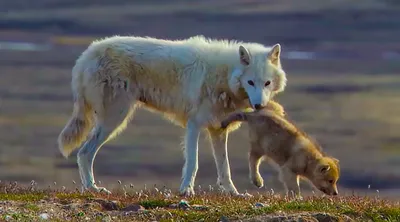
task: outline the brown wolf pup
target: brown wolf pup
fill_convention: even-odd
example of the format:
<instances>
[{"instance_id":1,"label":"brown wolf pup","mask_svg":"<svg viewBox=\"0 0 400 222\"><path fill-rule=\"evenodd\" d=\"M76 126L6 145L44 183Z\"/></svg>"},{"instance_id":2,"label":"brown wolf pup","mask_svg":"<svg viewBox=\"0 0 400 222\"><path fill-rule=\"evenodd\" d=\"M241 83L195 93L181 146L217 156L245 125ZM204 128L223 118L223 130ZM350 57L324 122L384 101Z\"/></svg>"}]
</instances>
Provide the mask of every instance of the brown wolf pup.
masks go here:
<instances>
[{"instance_id":1,"label":"brown wolf pup","mask_svg":"<svg viewBox=\"0 0 400 222\"><path fill-rule=\"evenodd\" d=\"M225 128L230 124L236 121L243 122L247 122L249 126L249 134L251 145L249 156L249 165L250 179L255 186L263 187L263 180L259 172L259 166L263 158L267 158L269 162L274 163L279 171L279 176L280 180L284 185L286 192L294 192L295 196L300 196L299 178L307 178L317 189L328 195L338 195L337 185L336 184L340 175L339 160L338 160L323 153L319 145L312 141L305 133L298 129L295 125L284 118L285 113L282 106L271 100L268 105L263 109L252 112L236 112L231 114L221 122L221 127Z\"/></svg>"}]
</instances>

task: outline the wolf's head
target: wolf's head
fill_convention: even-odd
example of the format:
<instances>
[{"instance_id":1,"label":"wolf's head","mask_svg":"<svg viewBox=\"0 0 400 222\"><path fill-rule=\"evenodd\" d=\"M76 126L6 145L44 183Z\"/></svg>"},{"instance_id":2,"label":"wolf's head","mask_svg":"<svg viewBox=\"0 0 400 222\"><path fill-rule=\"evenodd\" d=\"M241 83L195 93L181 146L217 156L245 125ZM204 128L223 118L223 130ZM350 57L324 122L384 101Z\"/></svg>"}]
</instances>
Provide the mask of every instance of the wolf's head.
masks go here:
<instances>
[{"instance_id":1,"label":"wolf's head","mask_svg":"<svg viewBox=\"0 0 400 222\"><path fill-rule=\"evenodd\" d=\"M238 50L240 61L240 66L233 71L229 82L229 86L234 93L238 92L240 88L244 89L253 108L257 110L265 107L270 99L277 93L283 91L286 85L286 77L285 73L281 67L280 58L281 47L279 44L275 44L268 52L255 52L253 56L245 47L241 45Z\"/></svg>"}]
</instances>

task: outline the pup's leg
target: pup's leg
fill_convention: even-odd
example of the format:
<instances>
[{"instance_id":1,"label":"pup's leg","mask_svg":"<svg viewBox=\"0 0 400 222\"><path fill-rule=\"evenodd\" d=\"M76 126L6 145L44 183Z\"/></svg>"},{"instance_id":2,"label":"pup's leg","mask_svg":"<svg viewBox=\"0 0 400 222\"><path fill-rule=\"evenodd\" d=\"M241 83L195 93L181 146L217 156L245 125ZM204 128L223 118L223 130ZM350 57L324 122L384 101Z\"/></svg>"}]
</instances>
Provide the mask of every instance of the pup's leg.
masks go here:
<instances>
[{"instance_id":1,"label":"pup's leg","mask_svg":"<svg viewBox=\"0 0 400 222\"><path fill-rule=\"evenodd\" d=\"M98 150L108 141L114 137L117 133L122 131L126 126L134 111L133 101L131 97L124 89L113 88L106 88L106 85L103 91L103 98L99 99L97 103L93 104L93 107L96 113L96 124L88 140L84 144L78 153L78 161L79 171L84 188L89 190L110 192L104 188L96 186L93 171L93 163Z\"/></svg>"},{"instance_id":2,"label":"pup's leg","mask_svg":"<svg viewBox=\"0 0 400 222\"><path fill-rule=\"evenodd\" d=\"M290 195L294 194L296 198L297 197L301 197L300 192L299 180L299 176L292 172L289 167L285 166L284 166L280 168L279 178L280 180L284 185L286 193L286 195Z\"/></svg>"},{"instance_id":3,"label":"pup's leg","mask_svg":"<svg viewBox=\"0 0 400 222\"><path fill-rule=\"evenodd\" d=\"M198 169L198 142L201 128L199 124L192 120L188 120L186 128L186 133L184 141L184 148L185 164L183 169L181 186L180 187L180 192L182 195L189 196L194 195L194 183L195 179Z\"/></svg>"},{"instance_id":4,"label":"pup's leg","mask_svg":"<svg viewBox=\"0 0 400 222\"><path fill-rule=\"evenodd\" d=\"M248 121L248 113L242 112L235 112L230 114L221 121L220 127L223 129L227 128L231 123L236 121L243 122Z\"/></svg>"},{"instance_id":5,"label":"pup's leg","mask_svg":"<svg viewBox=\"0 0 400 222\"><path fill-rule=\"evenodd\" d=\"M264 182L259 172L259 166L262 160L263 155L259 152L253 151L255 150L250 150L249 155L249 174L250 180L253 184L259 188L263 187L264 186Z\"/></svg>"},{"instance_id":6,"label":"pup's leg","mask_svg":"<svg viewBox=\"0 0 400 222\"><path fill-rule=\"evenodd\" d=\"M211 146L216 165L218 178L217 183L223 190L235 195L239 194L231 178L230 166L229 161L227 147L228 135L229 134L220 130L216 130L209 128L208 130L210 138Z\"/></svg>"}]
</instances>

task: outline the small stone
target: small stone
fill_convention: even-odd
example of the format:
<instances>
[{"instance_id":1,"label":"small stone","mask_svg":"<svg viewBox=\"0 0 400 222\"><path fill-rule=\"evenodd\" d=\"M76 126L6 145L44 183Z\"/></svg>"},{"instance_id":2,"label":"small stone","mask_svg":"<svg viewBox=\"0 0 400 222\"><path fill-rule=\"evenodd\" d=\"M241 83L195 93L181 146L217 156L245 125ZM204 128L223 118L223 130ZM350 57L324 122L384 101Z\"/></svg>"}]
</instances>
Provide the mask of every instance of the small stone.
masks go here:
<instances>
[{"instance_id":1,"label":"small stone","mask_svg":"<svg viewBox=\"0 0 400 222\"><path fill-rule=\"evenodd\" d=\"M118 210L119 208L119 202L117 201L109 201L101 199L95 199L94 201L100 204L104 210L109 211Z\"/></svg>"},{"instance_id":2,"label":"small stone","mask_svg":"<svg viewBox=\"0 0 400 222\"><path fill-rule=\"evenodd\" d=\"M196 210L203 211L209 210L208 209L208 207L203 205L199 205L195 204L197 205L192 205L191 207Z\"/></svg>"},{"instance_id":3,"label":"small stone","mask_svg":"<svg viewBox=\"0 0 400 222\"><path fill-rule=\"evenodd\" d=\"M102 217L102 222L108 222L112 221L111 216L108 215L106 216L103 218Z\"/></svg>"},{"instance_id":4,"label":"small stone","mask_svg":"<svg viewBox=\"0 0 400 222\"><path fill-rule=\"evenodd\" d=\"M268 206L267 204L261 203L257 203L256 202L255 207L260 208Z\"/></svg>"},{"instance_id":5,"label":"small stone","mask_svg":"<svg viewBox=\"0 0 400 222\"><path fill-rule=\"evenodd\" d=\"M126 216L130 216L136 214L138 214L140 212L144 212L145 210L141 211L125 211L124 214Z\"/></svg>"},{"instance_id":6,"label":"small stone","mask_svg":"<svg viewBox=\"0 0 400 222\"><path fill-rule=\"evenodd\" d=\"M91 203L85 203L83 206L84 208L89 209L96 209L96 208L98 209L102 207L103 206L99 203L95 202Z\"/></svg>"},{"instance_id":7,"label":"small stone","mask_svg":"<svg viewBox=\"0 0 400 222\"><path fill-rule=\"evenodd\" d=\"M136 212L145 210L145 208L143 206L135 204L130 204L132 205L129 205L121 209L123 211L131 211Z\"/></svg>"},{"instance_id":8,"label":"small stone","mask_svg":"<svg viewBox=\"0 0 400 222\"><path fill-rule=\"evenodd\" d=\"M315 218L308 216L301 216L297 218L297 221L300 222L318 222L320 221Z\"/></svg>"},{"instance_id":9,"label":"small stone","mask_svg":"<svg viewBox=\"0 0 400 222\"><path fill-rule=\"evenodd\" d=\"M218 221L219 222L229 222L229 219L225 216L221 216Z\"/></svg>"},{"instance_id":10,"label":"small stone","mask_svg":"<svg viewBox=\"0 0 400 222\"><path fill-rule=\"evenodd\" d=\"M49 214L45 213L43 213L39 215L40 218L44 220L50 219L48 218L50 217Z\"/></svg>"},{"instance_id":11,"label":"small stone","mask_svg":"<svg viewBox=\"0 0 400 222\"><path fill-rule=\"evenodd\" d=\"M185 209L185 210L189 208L190 208L190 206L186 200L181 200L178 205L179 207L180 208Z\"/></svg>"},{"instance_id":12,"label":"small stone","mask_svg":"<svg viewBox=\"0 0 400 222\"><path fill-rule=\"evenodd\" d=\"M93 215L96 217L103 217L107 214L105 214L101 212L97 212Z\"/></svg>"},{"instance_id":13,"label":"small stone","mask_svg":"<svg viewBox=\"0 0 400 222\"><path fill-rule=\"evenodd\" d=\"M335 222L339 221L339 218L336 216L331 215L324 213L315 213L317 214L313 214L312 217L316 219L317 221L326 222Z\"/></svg>"},{"instance_id":14,"label":"small stone","mask_svg":"<svg viewBox=\"0 0 400 222\"><path fill-rule=\"evenodd\" d=\"M178 204L171 204L170 206L169 204L169 208L173 208L174 209L178 208Z\"/></svg>"},{"instance_id":15,"label":"small stone","mask_svg":"<svg viewBox=\"0 0 400 222\"><path fill-rule=\"evenodd\" d=\"M68 204L66 205L62 205L61 208L65 210L69 210L76 209L76 204Z\"/></svg>"}]
</instances>

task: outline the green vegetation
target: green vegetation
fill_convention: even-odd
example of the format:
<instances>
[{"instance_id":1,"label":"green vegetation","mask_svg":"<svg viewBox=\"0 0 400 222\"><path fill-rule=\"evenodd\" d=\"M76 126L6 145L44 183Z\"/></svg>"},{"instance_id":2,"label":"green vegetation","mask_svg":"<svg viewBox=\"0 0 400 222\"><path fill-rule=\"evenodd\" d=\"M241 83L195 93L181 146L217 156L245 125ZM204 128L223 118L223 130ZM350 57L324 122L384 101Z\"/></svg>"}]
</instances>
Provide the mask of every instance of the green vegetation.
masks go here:
<instances>
[{"instance_id":1,"label":"green vegetation","mask_svg":"<svg viewBox=\"0 0 400 222\"><path fill-rule=\"evenodd\" d=\"M235 197L215 192L197 190L197 196L184 198L166 189L162 190L154 189L128 192L114 191L112 195L93 193L81 193L77 191L37 190L32 187L28 188L23 188L16 185L0 185L0 202L4 205L1 214L1 219L24 221L34 221L46 218L53 221L72 220L91 220L100 221L108 218L113 220L124 221L217 221L222 218L232 221L240 219L245 221L257 217L266 217L262 220L267 221L278 218L282 221L300 217L304 218L311 217L320 221L325 221L328 216L330 221L338 221L342 219L360 221L400 221L400 203L372 197L344 196L340 197L314 196L306 197L302 200L284 197L268 192Z\"/></svg>"}]
</instances>

